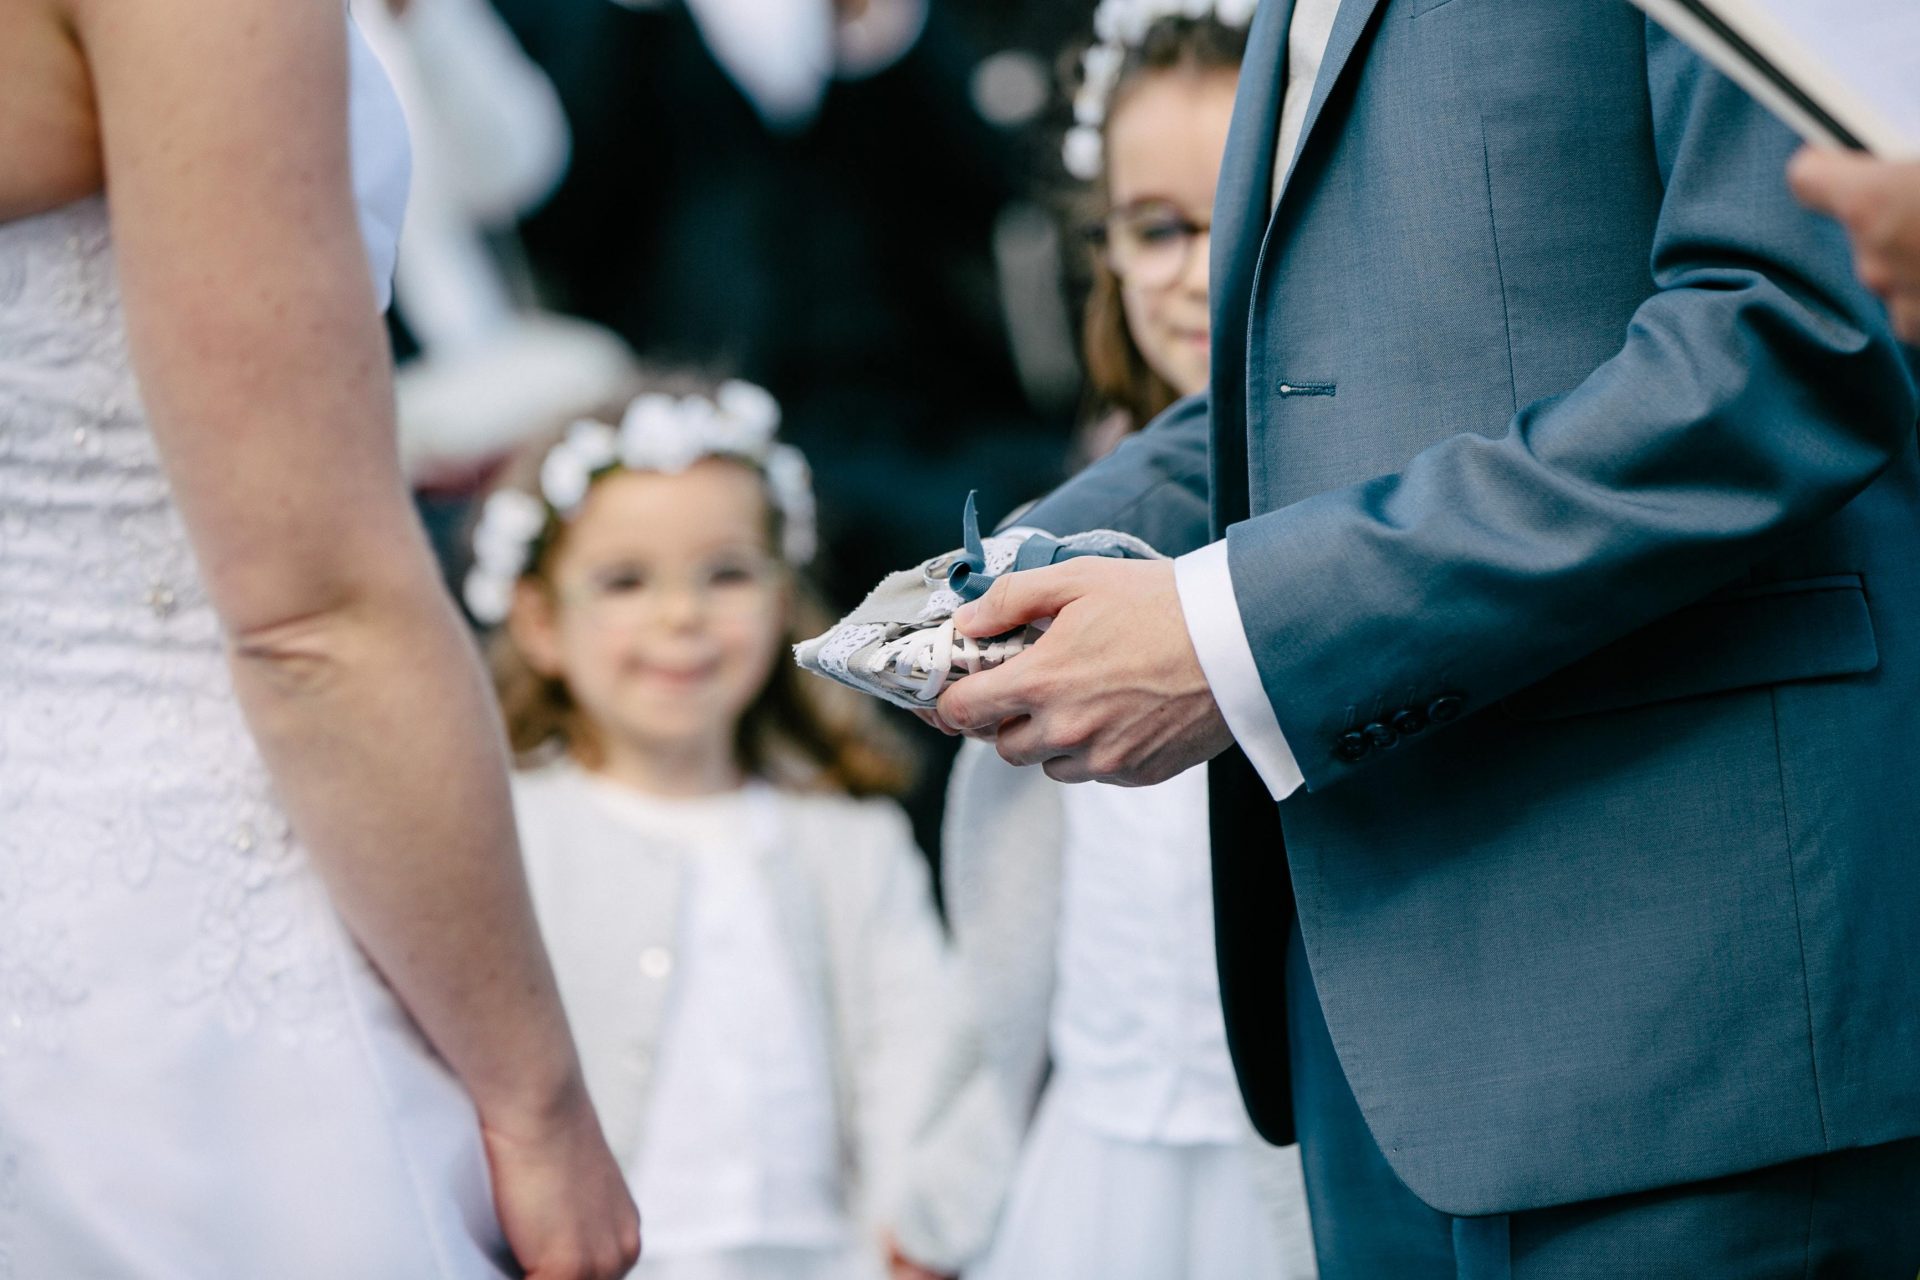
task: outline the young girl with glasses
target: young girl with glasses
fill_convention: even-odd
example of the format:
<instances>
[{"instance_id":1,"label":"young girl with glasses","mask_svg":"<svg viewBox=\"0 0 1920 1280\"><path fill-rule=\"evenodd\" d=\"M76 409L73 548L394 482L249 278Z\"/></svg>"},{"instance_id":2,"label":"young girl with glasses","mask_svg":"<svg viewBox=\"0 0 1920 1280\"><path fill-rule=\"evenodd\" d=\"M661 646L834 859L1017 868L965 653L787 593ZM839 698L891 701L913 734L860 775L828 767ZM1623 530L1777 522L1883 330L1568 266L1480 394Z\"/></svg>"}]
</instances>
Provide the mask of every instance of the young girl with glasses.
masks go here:
<instances>
[{"instance_id":1,"label":"young girl with glasses","mask_svg":"<svg viewBox=\"0 0 1920 1280\"><path fill-rule=\"evenodd\" d=\"M1203 17L1155 16L1155 9L1179 10L1179 3L1149 3L1109 20L1117 41L1096 43L1083 58L1075 108L1077 120L1064 147L1066 167L1085 184L1078 202L1091 255L1091 282L1084 314L1082 349L1095 411L1088 452L1097 457L1181 398L1205 390L1209 363L1208 260L1212 205L1245 43L1244 23L1223 20L1217 10Z\"/></svg>"},{"instance_id":2,"label":"young girl with glasses","mask_svg":"<svg viewBox=\"0 0 1920 1280\"><path fill-rule=\"evenodd\" d=\"M951 1027L942 944L923 861L892 795L907 779L900 752L854 696L803 679L786 659L787 646L817 622L800 572L813 547L812 499L804 459L773 438L779 411L765 391L737 382L682 395L644 394L618 415L577 423L488 501L475 535L476 566L465 595L476 618L501 624L492 652L509 738L523 765L513 791L534 901L595 1103L645 1214L648 1249L637 1275L647 1280L916 1280L948 1253L936 1210L919 1211L899 1199L915 1136L926 1135L927 1054ZM931 1204L954 1179L945 1172L917 1183Z\"/></svg>"},{"instance_id":3,"label":"young girl with glasses","mask_svg":"<svg viewBox=\"0 0 1920 1280\"><path fill-rule=\"evenodd\" d=\"M1315 1274L1297 1153L1261 1144L1248 1122L1228 1057L1213 950L1206 772L1200 768L1155 787L1060 786L1035 769L1013 769L985 743L964 745L948 797L944 871L949 912L976 1003L991 1018L980 1055L1016 1114L1033 1116L990 1247L966 1273L969 1280L1295 1280ZM1251 6L1219 0L1200 14L1181 0L1107 0L1095 14L1098 42L1086 53L1065 160L1095 202L1093 284L1084 327L1087 367L1101 417L1094 450L1099 453L1208 381L1207 233Z\"/></svg>"}]
</instances>

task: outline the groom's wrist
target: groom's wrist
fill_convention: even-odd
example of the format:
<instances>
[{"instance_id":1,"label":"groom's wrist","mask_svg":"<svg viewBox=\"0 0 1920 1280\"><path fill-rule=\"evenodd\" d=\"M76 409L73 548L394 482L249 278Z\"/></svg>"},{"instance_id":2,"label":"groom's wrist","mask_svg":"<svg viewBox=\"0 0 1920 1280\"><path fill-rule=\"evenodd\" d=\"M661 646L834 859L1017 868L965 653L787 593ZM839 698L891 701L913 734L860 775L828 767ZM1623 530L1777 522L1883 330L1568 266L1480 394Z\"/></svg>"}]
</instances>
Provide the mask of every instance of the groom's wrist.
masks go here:
<instances>
[{"instance_id":1,"label":"groom's wrist","mask_svg":"<svg viewBox=\"0 0 1920 1280\"><path fill-rule=\"evenodd\" d=\"M1275 800L1282 800L1304 785L1304 776L1274 713L1252 653L1232 582L1224 539L1174 560L1175 585L1191 643L1228 729L1260 775Z\"/></svg>"}]
</instances>

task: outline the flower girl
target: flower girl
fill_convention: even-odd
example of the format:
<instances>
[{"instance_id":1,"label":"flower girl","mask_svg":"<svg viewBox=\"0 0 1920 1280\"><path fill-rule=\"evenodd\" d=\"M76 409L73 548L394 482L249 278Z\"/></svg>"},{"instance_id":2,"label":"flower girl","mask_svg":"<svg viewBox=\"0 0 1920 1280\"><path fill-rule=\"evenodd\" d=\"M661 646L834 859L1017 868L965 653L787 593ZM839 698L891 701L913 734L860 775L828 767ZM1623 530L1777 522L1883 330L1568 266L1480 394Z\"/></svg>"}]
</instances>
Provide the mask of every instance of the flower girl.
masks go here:
<instances>
[{"instance_id":1,"label":"flower girl","mask_svg":"<svg viewBox=\"0 0 1920 1280\"><path fill-rule=\"evenodd\" d=\"M1033 1115L990 1249L967 1271L968 1280L1302 1280L1316 1273L1297 1149L1273 1150L1254 1136L1232 1074L1215 967L1206 769L1199 767L1155 787L1061 786L1037 770L1007 766L987 743L963 747L947 797L945 870L948 911L977 1007L991 1014L984 1034L970 1041L1017 1111ZM1107 0L1097 8L1062 158L1098 214L1084 341L1092 390L1104 413L1089 450L1109 449L1175 401L1207 389L1209 354L1207 231L1245 40L1250 0Z\"/></svg>"},{"instance_id":2,"label":"flower girl","mask_svg":"<svg viewBox=\"0 0 1920 1280\"><path fill-rule=\"evenodd\" d=\"M936 1207L917 1211L898 1202L916 1136L928 1133L928 1053L951 1030L942 942L923 864L902 811L886 796L905 782L901 760L852 696L804 679L784 660L788 643L813 623L798 571L813 551L812 497L804 458L774 438L779 408L759 387L732 382L690 395L644 394L612 420L578 422L487 502L475 534L476 564L464 594L476 618L502 624L492 653L509 736L523 764L514 792L534 900L583 1057L589 1089L645 1214L644 1280L851 1280L932 1276L956 1254Z\"/></svg>"}]
</instances>

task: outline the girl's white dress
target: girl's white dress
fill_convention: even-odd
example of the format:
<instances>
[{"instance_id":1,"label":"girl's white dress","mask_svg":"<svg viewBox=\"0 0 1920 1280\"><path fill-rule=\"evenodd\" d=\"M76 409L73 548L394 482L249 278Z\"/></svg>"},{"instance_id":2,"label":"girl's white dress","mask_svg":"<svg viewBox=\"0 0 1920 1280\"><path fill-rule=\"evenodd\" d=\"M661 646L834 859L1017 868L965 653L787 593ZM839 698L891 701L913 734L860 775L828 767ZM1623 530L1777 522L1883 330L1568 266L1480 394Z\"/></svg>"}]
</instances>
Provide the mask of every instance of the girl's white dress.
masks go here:
<instances>
[{"instance_id":1,"label":"girl's white dress","mask_svg":"<svg viewBox=\"0 0 1920 1280\"><path fill-rule=\"evenodd\" d=\"M515 799L534 899L602 1123L642 1207L647 1252L636 1274L642 1280L878 1280L879 1230L892 1229L916 1256L937 1260L944 1247L938 1234L903 1219L897 1196L916 1136L938 1123L932 1112L930 1058L955 1016L927 874L897 806L781 791L759 782L712 798L652 798L564 763L516 776Z\"/></svg>"},{"instance_id":2,"label":"girl's white dress","mask_svg":"<svg viewBox=\"0 0 1920 1280\"><path fill-rule=\"evenodd\" d=\"M1015 1099L1030 1098L1046 1065L1046 1081L989 1248L967 1272L967 1280L1307 1280L1316 1274L1297 1153L1268 1147L1251 1132L1228 1056L1215 961L1204 767L1152 788L1060 787L1030 771L1014 772L983 748L966 746L949 795L949 906L978 998L998 1018L986 1039L986 1062Z\"/></svg>"},{"instance_id":3,"label":"girl's white dress","mask_svg":"<svg viewBox=\"0 0 1920 1280\"><path fill-rule=\"evenodd\" d=\"M0 226L0 1276L8 1280L125 1280L130 1277L485 1277L507 1274L473 1106L345 933L282 812L235 703L219 628L171 501L129 364L105 199L95 198ZM407 151L397 107L376 64L355 35L351 62L354 160L362 220L376 279L386 280L406 194Z\"/></svg>"}]
</instances>

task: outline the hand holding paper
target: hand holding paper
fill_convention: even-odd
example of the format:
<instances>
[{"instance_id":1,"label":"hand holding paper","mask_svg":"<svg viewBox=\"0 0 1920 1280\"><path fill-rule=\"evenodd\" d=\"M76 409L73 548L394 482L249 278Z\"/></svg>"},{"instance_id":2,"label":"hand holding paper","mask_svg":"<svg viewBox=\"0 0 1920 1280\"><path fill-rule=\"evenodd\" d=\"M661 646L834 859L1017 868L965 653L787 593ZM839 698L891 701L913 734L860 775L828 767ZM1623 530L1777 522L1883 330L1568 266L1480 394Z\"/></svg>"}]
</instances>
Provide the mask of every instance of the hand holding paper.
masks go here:
<instances>
[{"instance_id":1,"label":"hand holding paper","mask_svg":"<svg viewBox=\"0 0 1920 1280\"><path fill-rule=\"evenodd\" d=\"M1807 149L1797 156L1789 173L1793 188L1804 203L1843 222L1852 236L1860 279L1889 302L1896 329L1905 341L1920 345L1920 162L1893 163L1841 152Z\"/></svg>"},{"instance_id":2,"label":"hand holding paper","mask_svg":"<svg viewBox=\"0 0 1920 1280\"><path fill-rule=\"evenodd\" d=\"M1920 75L1915 75L1915 50L1920 48L1920 7L1907 0L1632 0L1639 8L1686 42L1813 144L1865 151L1887 158L1920 157Z\"/></svg>"}]
</instances>

